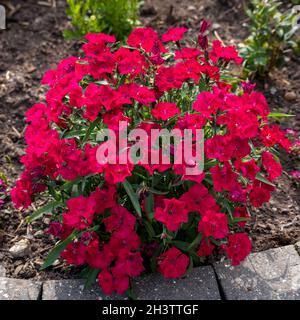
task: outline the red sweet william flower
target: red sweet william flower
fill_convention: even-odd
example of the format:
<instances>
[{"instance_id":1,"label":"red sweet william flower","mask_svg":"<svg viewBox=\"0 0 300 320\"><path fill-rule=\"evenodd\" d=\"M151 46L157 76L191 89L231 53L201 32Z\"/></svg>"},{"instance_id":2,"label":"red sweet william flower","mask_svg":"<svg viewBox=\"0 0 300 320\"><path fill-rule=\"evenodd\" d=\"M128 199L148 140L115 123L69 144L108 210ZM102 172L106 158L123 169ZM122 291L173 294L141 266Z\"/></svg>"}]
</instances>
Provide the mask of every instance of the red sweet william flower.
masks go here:
<instances>
[{"instance_id":1,"label":"red sweet william flower","mask_svg":"<svg viewBox=\"0 0 300 320\"><path fill-rule=\"evenodd\" d=\"M175 103L161 102L156 105L156 106L151 112L154 118L158 119L159 120L167 120L172 117L180 113L180 109L177 107Z\"/></svg>"},{"instance_id":2,"label":"red sweet william flower","mask_svg":"<svg viewBox=\"0 0 300 320\"><path fill-rule=\"evenodd\" d=\"M224 190L230 191L231 190L238 184L237 177L237 173L234 172L229 162L225 162L222 168L219 167L221 166L215 166L210 169L211 175L212 173L212 178L214 186L215 191L220 192Z\"/></svg>"},{"instance_id":3,"label":"red sweet william flower","mask_svg":"<svg viewBox=\"0 0 300 320\"><path fill-rule=\"evenodd\" d=\"M227 246L225 246L225 252L226 250L228 256L231 260L233 266L239 265L241 261L242 261L250 254L252 247L251 241L248 235L244 233L237 233L229 236Z\"/></svg>"},{"instance_id":4,"label":"red sweet william flower","mask_svg":"<svg viewBox=\"0 0 300 320\"><path fill-rule=\"evenodd\" d=\"M217 63L219 59L222 59L226 61L226 62L233 61L237 64L241 64L244 60L242 58L238 56L238 52L234 46L222 46L221 42L218 40L216 40L212 42L212 49L210 53L210 59L215 63Z\"/></svg>"},{"instance_id":5,"label":"red sweet william flower","mask_svg":"<svg viewBox=\"0 0 300 320\"><path fill-rule=\"evenodd\" d=\"M205 125L206 121L204 117L202 115L198 114L185 114L184 116L178 117L177 123L175 124L174 128L177 128L181 130L188 129L192 130L193 134L193 139L197 138L196 137L197 129L200 129Z\"/></svg>"},{"instance_id":6,"label":"red sweet william flower","mask_svg":"<svg viewBox=\"0 0 300 320\"><path fill-rule=\"evenodd\" d=\"M201 241L199 248L197 252L198 256L203 257L208 256L212 254L215 248L215 246L211 243L209 239L205 239Z\"/></svg>"},{"instance_id":7,"label":"red sweet william flower","mask_svg":"<svg viewBox=\"0 0 300 320\"><path fill-rule=\"evenodd\" d=\"M268 176L269 180L272 181L278 177L281 176L282 172L282 168L280 163L275 160L273 155L271 153L267 152L263 152L262 155L262 161L263 165L267 171L269 175Z\"/></svg>"},{"instance_id":8,"label":"red sweet william flower","mask_svg":"<svg viewBox=\"0 0 300 320\"><path fill-rule=\"evenodd\" d=\"M146 59L138 50L134 50L132 51L126 48L121 47L121 48L116 51L115 54L115 59L118 64L118 70L121 74L125 75L123 74L129 75L131 79L133 79L138 76L144 74L149 66L149 65Z\"/></svg>"},{"instance_id":9,"label":"red sweet william flower","mask_svg":"<svg viewBox=\"0 0 300 320\"><path fill-rule=\"evenodd\" d=\"M145 28L139 27L141 28L135 28L128 37L127 42L128 45L136 48L140 48L144 49L147 53L151 53L155 48L156 43L160 42L159 39L158 35L152 28L148 27L143 27Z\"/></svg>"},{"instance_id":10,"label":"red sweet william flower","mask_svg":"<svg viewBox=\"0 0 300 320\"><path fill-rule=\"evenodd\" d=\"M251 217L246 208L247 207L239 207L234 209L233 216L235 218L245 218L246 220L250 220ZM241 221L237 222L238 225L243 228L245 227L247 221Z\"/></svg>"},{"instance_id":11,"label":"red sweet william flower","mask_svg":"<svg viewBox=\"0 0 300 320\"><path fill-rule=\"evenodd\" d=\"M111 295L114 291L115 289L113 276L110 271L109 272L106 268L105 270L103 270L99 273L97 278L98 280L98 282L103 292L107 295Z\"/></svg>"},{"instance_id":12,"label":"red sweet william flower","mask_svg":"<svg viewBox=\"0 0 300 320\"><path fill-rule=\"evenodd\" d=\"M270 200L270 191L266 188L260 187L256 187L250 192L249 197L249 198L254 207L261 207L262 205Z\"/></svg>"},{"instance_id":13,"label":"red sweet william flower","mask_svg":"<svg viewBox=\"0 0 300 320\"><path fill-rule=\"evenodd\" d=\"M85 256L86 252L86 247L82 241L78 241L76 242L72 242L68 244L65 250L60 253L61 257L66 260L68 264L77 266L82 265L86 262Z\"/></svg>"},{"instance_id":14,"label":"red sweet william flower","mask_svg":"<svg viewBox=\"0 0 300 320\"><path fill-rule=\"evenodd\" d=\"M112 164L108 163L105 167L105 180L106 180L108 184L112 184L113 185L117 183L122 182L129 176L132 174L133 166L131 163L123 164Z\"/></svg>"},{"instance_id":15,"label":"red sweet william flower","mask_svg":"<svg viewBox=\"0 0 300 320\"><path fill-rule=\"evenodd\" d=\"M105 51L107 42L108 43L112 43L116 42L116 38L114 36L103 34L105 33L96 33L98 34L92 33L88 33L84 38L89 41L88 42L82 46L82 50L85 52L86 56L95 57L99 56Z\"/></svg>"},{"instance_id":16,"label":"red sweet william flower","mask_svg":"<svg viewBox=\"0 0 300 320\"><path fill-rule=\"evenodd\" d=\"M252 180L254 180L256 176L256 175L260 170L260 169L256 164L255 160L253 159L243 162L243 161L239 159L234 162L234 165L237 171L239 171L246 177Z\"/></svg>"},{"instance_id":17,"label":"red sweet william flower","mask_svg":"<svg viewBox=\"0 0 300 320\"><path fill-rule=\"evenodd\" d=\"M106 295L110 295L114 292L115 292L120 295L124 294L129 287L129 278L126 276L117 276L113 274L112 270L108 269L103 269L98 275L97 279L100 286L102 290Z\"/></svg>"},{"instance_id":18,"label":"red sweet william flower","mask_svg":"<svg viewBox=\"0 0 300 320\"><path fill-rule=\"evenodd\" d=\"M275 190L275 187L268 184L262 182L258 180L254 180L253 185L249 186L250 191L249 196L250 202L254 205L252 206L258 207L262 206L262 204L269 201L271 192Z\"/></svg>"},{"instance_id":19,"label":"red sweet william flower","mask_svg":"<svg viewBox=\"0 0 300 320\"><path fill-rule=\"evenodd\" d=\"M216 95L210 92L201 92L197 97L196 101L193 104L193 109L196 111L200 112L204 117L208 118L213 114L215 114L220 106L220 102L219 99L217 99Z\"/></svg>"},{"instance_id":20,"label":"red sweet william flower","mask_svg":"<svg viewBox=\"0 0 300 320\"><path fill-rule=\"evenodd\" d=\"M95 203L95 213L103 214L106 209L114 207L116 204L116 187L112 185L109 185L106 189L104 188L102 189L98 188L93 192L92 192L90 196L94 199Z\"/></svg>"},{"instance_id":21,"label":"red sweet william flower","mask_svg":"<svg viewBox=\"0 0 300 320\"><path fill-rule=\"evenodd\" d=\"M162 222L170 231L175 231L180 228L181 224L181 223L189 221L188 220L188 213L185 207L186 206L184 202L174 198L172 199L164 199L164 206L163 208L159 207L155 210L154 218L158 221Z\"/></svg>"},{"instance_id":22,"label":"red sweet william flower","mask_svg":"<svg viewBox=\"0 0 300 320\"><path fill-rule=\"evenodd\" d=\"M89 243L86 247L86 256L85 256L87 264L92 268L98 269L96 268L104 269L110 266L114 256L110 249L110 246L107 244L105 244L101 247L98 239L95 239Z\"/></svg>"},{"instance_id":23,"label":"red sweet william flower","mask_svg":"<svg viewBox=\"0 0 300 320\"><path fill-rule=\"evenodd\" d=\"M72 233L73 229L73 228L70 227L62 224L63 223L52 221L54 222L51 222L47 231L47 232L55 237L62 239L68 238L67 237Z\"/></svg>"},{"instance_id":24,"label":"red sweet william flower","mask_svg":"<svg viewBox=\"0 0 300 320\"><path fill-rule=\"evenodd\" d=\"M115 265L113 268L114 275L115 274L120 276L125 275L132 277L138 276L142 273L144 269L143 262L140 252L131 252L121 251L120 255L119 255Z\"/></svg>"},{"instance_id":25,"label":"red sweet william flower","mask_svg":"<svg viewBox=\"0 0 300 320\"><path fill-rule=\"evenodd\" d=\"M176 27L174 28L169 28L166 33L163 34L161 38L163 42L167 42L172 41L176 42L181 40L184 34L185 33L189 30L188 29L183 27Z\"/></svg>"},{"instance_id":26,"label":"red sweet william flower","mask_svg":"<svg viewBox=\"0 0 300 320\"><path fill-rule=\"evenodd\" d=\"M91 197L85 198L84 196L80 196L75 198L69 199L67 202L67 206L69 211L63 215L63 223L68 226L75 228L79 230L84 229L92 224L95 211L95 204L96 206L95 200Z\"/></svg>"},{"instance_id":27,"label":"red sweet william flower","mask_svg":"<svg viewBox=\"0 0 300 320\"><path fill-rule=\"evenodd\" d=\"M106 230L111 232L114 231L121 230L119 229L133 230L133 229L135 225L136 219L133 214L130 213L127 209L122 206L118 204L117 204L112 208L110 210L111 214L110 216L103 219L103 222L106 228Z\"/></svg>"},{"instance_id":28,"label":"red sweet william flower","mask_svg":"<svg viewBox=\"0 0 300 320\"><path fill-rule=\"evenodd\" d=\"M141 243L141 241L138 235L132 230L124 228L119 230L112 233L109 244L110 244L111 251L116 255L120 255L121 252L124 251L126 252L139 250Z\"/></svg>"},{"instance_id":29,"label":"red sweet william flower","mask_svg":"<svg viewBox=\"0 0 300 320\"><path fill-rule=\"evenodd\" d=\"M186 273L187 268L189 264L189 258L179 250L177 248L173 247L169 249L169 250L162 254L157 258L158 264L158 272L159 272L166 278L178 278L182 276Z\"/></svg>"},{"instance_id":30,"label":"red sweet william flower","mask_svg":"<svg viewBox=\"0 0 300 320\"><path fill-rule=\"evenodd\" d=\"M216 239L220 239L225 238L228 234L229 231L228 226L228 220L226 214L222 213L218 213L211 211L207 211L202 217L200 221L199 220L198 231L202 232L204 237L208 237L212 236Z\"/></svg>"},{"instance_id":31,"label":"red sweet william flower","mask_svg":"<svg viewBox=\"0 0 300 320\"><path fill-rule=\"evenodd\" d=\"M259 123L257 117L254 113L250 112L246 112L241 109L231 109L225 114L219 117L218 118L217 123L221 125L223 124L227 126L229 133L234 136L238 136L242 138L251 138L256 137L259 129ZM241 102L236 102L239 103Z\"/></svg>"},{"instance_id":32,"label":"red sweet william flower","mask_svg":"<svg viewBox=\"0 0 300 320\"><path fill-rule=\"evenodd\" d=\"M182 65L176 66L166 67L162 65L157 71L155 79L155 85L158 87L159 91L164 92L174 88L179 89L180 89L182 85L185 80L186 72L185 74L185 69Z\"/></svg>"},{"instance_id":33,"label":"red sweet william flower","mask_svg":"<svg viewBox=\"0 0 300 320\"><path fill-rule=\"evenodd\" d=\"M146 87L141 86L137 86L135 91L132 94L132 98L133 98L142 104L148 106L152 103L156 101L156 98L153 90L151 90Z\"/></svg>"},{"instance_id":34,"label":"red sweet william flower","mask_svg":"<svg viewBox=\"0 0 300 320\"><path fill-rule=\"evenodd\" d=\"M216 135L211 138L212 139L207 139L205 142L205 153L208 158L214 158L219 160L223 162L224 161L229 161L232 157L234 150L234 146L231 142L231 137L228 136Z\"/></svg>"},{"instance_id":35,"label":"red sweet william flower","mask_svg":"<svg viewBox=\"0 0 300 320\"><path fill-rule=\"evenodd\" d=\"M267 125L266 125L260 130L260 134L263 144L267 147L271 147L275 145L276 144L278 144L283 148L289 152L292 145L292 144L288 138L287 140L286 133L282 131L278 125L272 125L271 127Z\"/></svg>"},{"instance_id":36,"label":"red sweet william flower","mask_svg":"<svg viewBox=\"0 0 300 320\"><path fill-rule=\"evenodd\" d=\"M16 208L27 208L31 205L32 201L33 192L32 188L32 184L29 178L26 179L22 178L17 181L16 186L12 189L10 194L13 202Z\"/></svg>"},{"instance_id":37,"label":"red sweet william flower","mask_svg":"<svg viewBox=\"0 0 300 320\"><path fill-rule=\"evenodd\" d=\"M218 211L219 207L216 202L214 198L209 192L207 188L201 184L196 184L193 186L185 193L179 199L185 203L186 203L186 208L188 212L198 212L204 215L207 211L212 210Z\"/></svg>"},{"instance_id":38,"label":"red sweet william flower","mask_svg":"<svg viewBox=\"0 0 300 320\"><path fill-rule=\"evenodd\" d=\"M201 55L203 54L203 52L196 48L183 48L180 50L175 51L175 55L174 59L177 60L184 59L191 59L196 58Z\"/></svg>"}]
</instances>

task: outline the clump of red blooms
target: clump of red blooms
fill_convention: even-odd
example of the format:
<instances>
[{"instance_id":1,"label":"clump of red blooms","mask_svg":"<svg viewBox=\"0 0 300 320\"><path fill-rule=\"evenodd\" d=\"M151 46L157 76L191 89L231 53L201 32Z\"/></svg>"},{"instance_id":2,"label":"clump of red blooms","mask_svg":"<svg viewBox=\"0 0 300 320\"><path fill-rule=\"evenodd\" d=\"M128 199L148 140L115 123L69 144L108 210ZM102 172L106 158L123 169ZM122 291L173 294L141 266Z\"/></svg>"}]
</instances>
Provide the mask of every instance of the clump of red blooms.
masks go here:
<instances>
[{"instance_id":1,"label":"clump of red blooms","mask_svg":"<svg viewBox=\"0 0 300 320\"><path fill-rule=\"evenodd\" d=\"M56 70L48 70L41 81L50 88L45 97L45 102L36 104L26 112L27 126L25 136L27 146L26 153L20 160L26 167L11 194L15 207L28 208L36 197L52 197L56 204L53 208L49 233L60 240L66 240L61 256L69 265L86 266L88 270L97 269L99 285L106 294L116 293L123 294L130 286L130 279L150 270L159 272L167 278L183 277L190 265L198 265L208 256L225 254L233 265L238 265L251 252L251 240L244 230L245 224L250 218L251 208L257 208L269 201L271 192L275 189L273 182L282 172L281 166L273 151L275 146L290 150L291 144L279 126L268 123L269 109L265 98L261 93L254 91L254 86L247 82L232 85L226 81L226 68L231 63L241 64L242 60L233 46L225 46L215 39L210 46L207 37L209 23L202 22L197 47L185 47L182 39L187 28L171 28L161 38L152 28L137 28L129 35L126 46L116 43L115 37L103 34L87 34L81 57L72 56L60 62ZM197 176L183 174L190 164L101 164L96 161L96 151L99 144L96 133L105 127L117 132L119 121L126 121L129 129L142 128L148 132L155 128L203 129L205 133L205 171ZM123 183L129 184L138 203L134 204Z\"/></svg>"}]
</instances>

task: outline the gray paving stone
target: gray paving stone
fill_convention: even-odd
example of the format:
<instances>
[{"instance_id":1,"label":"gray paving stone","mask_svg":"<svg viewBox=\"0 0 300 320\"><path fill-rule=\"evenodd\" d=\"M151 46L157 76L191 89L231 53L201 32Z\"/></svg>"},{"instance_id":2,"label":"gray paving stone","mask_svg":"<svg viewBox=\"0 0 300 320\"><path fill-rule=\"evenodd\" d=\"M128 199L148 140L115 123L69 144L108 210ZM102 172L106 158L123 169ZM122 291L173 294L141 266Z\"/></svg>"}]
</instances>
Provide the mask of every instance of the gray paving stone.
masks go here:
<instances>
[{"instance_id":1,"label":"gray paving stone","mask_svg":"<svg viewBox=\"0 0 300 320\"><path fill-rule=\"evenodd\" d=\"M300 256L300 241L299 241L295 244L295 248L299 254Z\"/></svg>"},{"instance_id":2,"label":"gray paving stone","mask_svg":"<svg viewBox=\"0 0 300 320\"><path fill-rule=\"evenodd\" d=\"M4 267L0 264L0 278L3 277L7 276L6 275L6 271Z\"/></svg>"},{"instance_id":3,"label":"gray paving stone","mask_svg":"<svg viewBox=\"0 0 300 320\"><path fill-rule=\"evenodd\" d=\"M164 279L161 275L157 274L149 275L134 281L133 291L138 300L178 300L182 299L191 300L220 300L220 296L216 279L213 270L211 266L204 266L192 270L185 278L173 280L174 279Z\"/></svg>"},{"instance_id":4,"label":"gray paving stone","mask_svg":"<svg viewBox=\"0 0 300 320\"><path fill-rule=\"evenodd\" d=\"M93 286L91 289L84 289L84 280L50 280L43 283L43 289L42 300L105 300L116 299L120 300L125 298L119 297L114 296L110 298L104 295L101 291L98 285Z\"/></svg>"},{"instance_id":5,"label":"gray paving stone","mask_svg":"<svg viewBox=\"0 0 300 320\"><path fill-rule=\"evenodd\" d=\"M17 279L7 278L0 278L0 300L38 300L40 297L42 285L41 282L32 281L28 280Z\"/></svg>"},{"instance_id":6,"label":"gray paving stone","mask_svg":"<svg viewBox=\"0 0 300 320\"><path fill-rule=\"evenodd\" d=\"M251 254L240 266L234 267L224 266L224 263L220 263L214 264L215 269L224 292L226 299L231 300L300 300L300 258L293 245L272 249L262 252Z\"/></svg>"}]
</instances>

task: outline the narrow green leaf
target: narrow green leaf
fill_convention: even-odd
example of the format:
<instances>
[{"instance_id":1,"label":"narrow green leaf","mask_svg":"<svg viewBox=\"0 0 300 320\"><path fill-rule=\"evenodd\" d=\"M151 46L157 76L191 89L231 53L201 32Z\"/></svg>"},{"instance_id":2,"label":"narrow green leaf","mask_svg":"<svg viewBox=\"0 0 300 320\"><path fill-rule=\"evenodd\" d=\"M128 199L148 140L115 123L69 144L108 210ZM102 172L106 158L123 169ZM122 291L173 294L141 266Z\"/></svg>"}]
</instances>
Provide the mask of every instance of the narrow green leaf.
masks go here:
<instances>
[{"instance_id":1,"label":"narrow green leaf","mask_svg":"<svg viewBox=\"0 0 300 320\"><path fill-rule=\"evenodd\" d=\"M248 221L251 219L248 217L236 217L232 219L232 222L235 223Z\"/></svg>"},{"instance_id":2,"label":"narrow green leaf","mask_svg":"<svg viewBox=\"0 0 300 320\"><path fill-rule=\"evenodd\" d=\"M185 274L188 274L192 271L194 263L193 265L193 258L190 256L189 258L190 262L186 272Z\"/></svg>"},{"instance_id":3,"label":"narrow green leaf","mask_svg":"<svg viewBox=\"0 0 300 320\"><path fill-rule=\"evenodd\" d=\"M194 240L192 242L187 248L188 252L189 251L199 244L200 244L202 237L202 233L198 233Z\"/></svg>"},{"instance_id":4,"label":"narrow green leaf","mask_svg":"<svg viewBox=\"0 0 300 320\"><path fill-rule=\"evenodd\" d=\"M27 217L27 222L30 223L43 216L43 214L53 212L51 211L57 207L62 204L61 201L53 201L35 211L31 216Z\"/></svg>"},{"instance_id":5,"label":"narrow green leaf","mask_svg":"<svg viewBox=\"0 0 300 320\"><path fill-rule=\"evenodd\" d=\"M60 188L60 190L66 190L72 187L74 186L72 185L79 184L83 179L83 177L80 177L72 181L68 181L63 184Z\"/></svg>"},{"instance_id":6,"label":"narrow green leaf","mask_svg":"<svg viewBox=\"0 0 300 320\"><path fill-rule=\"evenodd\" d=\"M76 231L75 231L69 235L65 240L61 241L51 250L43 264L41 268L41 270L43 270L52 265L57 258L58 258L60 254L67 246L70 243L75 239L76 235Z\"/></svg>"},{"instance_id":7,"label":"narrow green leaf","mask_svg":"<svg viewBox=\"0 0 300 320\"><path fill-rule=\"evenodd\" d=\"M151 239L153 239L155 236L155 232L151 224L152 223L150 223L146 220L144 220L144 224L147 231Z\"/></svg>"},{"instance_id":8,"label":"narrow green leaf","mask_svg":"<svg viewBox=\"0 0 300 320\"><path fill-rule=\"evenodd\" d=\"M258 180L262 182L271 186L275 187L275 185L268 180L259 173L257 173L256 178Z\"/></svg>"},{"instance_id":9,"label":"narrow green leaf","mask_svg":"<svg viewBox=\"0 0 300 320\"><path fill-rule=\"evenodd\" d=\"M63 133L62 139L66 139L71 138L84 136L85 134L85 132L83 132L80 130L76 130L68 132L64 134Z\"/></svg>"},{"instance_id":10,"label":"narrow green leaf","mask_svg":"<svg viewBox=\"0 0 300 320\"><path fill-rule=\"evenodd\" d=\"M83 143L87 142L91 133L92 133L95 127L101 122L101 118L100 117L98 118L93 122L90 125L83 139Z\"/></svg>"},{"instance_id":11,"label":"narrow green leaf","mask_svg":"<svg viewBox=\"0 0 300 320\"><path fill-rule=\"evenodd\" d=\"M145 201L145 210L147 214L147 215L149 219L152 214L153 216L154 206L154 198L152 193L150 193L147 197ZM152 220L152 217L151 218Z\"/></svg>"},{"instance_id":12,"label":"narrow green leaf","mask_svg":"<svg viewBox=\"0 0 300 320\"><path fill-rule=\"evenodd\" d=\"M137 196L132 187L130 183L125 179L123 183L122 181L122 185L123 185L125 190L129 197L134 207L134 208L140 217L142 217L141 207L140 206Z\"/></svg>"},{"instance_id":13,"label":"narrow green leaf","mask_svg":"<svg viewBox=\"0 0 300 320\"><path fill-rule=\"evenodd\" d=\"M87 273L86 279L84 287L86 289L90 289L93 284L95 283L97 276L100 271L100 269L96 269L90 268L89 269Z\"/></svg>"},{"instance_id":14,"label":"narrow green leaf","mask_svg":"<svg viewBox=\"0 0 300 320\"><path fill-rule=\"evenodd\" d=\"M165 195L169 193L169 191L162 191L156 190L152 188L147 189L152 193L154 194L161 195Z\"/></svg>"},{"instance_id":15,"label":"narrow green leaf","mask_svg":"<svg viewBox=\"0 0 300 320\"><path fill-rule=\"evenodd\" d=\"M290 117L294 117L295 115L288 114L282 113L275 112L268 114L268 117L271 118L275 118Z\"/></svg>"},{"instance_id":16,"label":"narrow green leaf","mask_svg":"<svg viewBox=\"0 0 300 320\"><path fill-rule=\"evenodd\" d=\"M188 251L188 249L189 243L177 240L174 240L170 243L179 249L183 250L184 251Z\"/></svg>"}]
</instances>

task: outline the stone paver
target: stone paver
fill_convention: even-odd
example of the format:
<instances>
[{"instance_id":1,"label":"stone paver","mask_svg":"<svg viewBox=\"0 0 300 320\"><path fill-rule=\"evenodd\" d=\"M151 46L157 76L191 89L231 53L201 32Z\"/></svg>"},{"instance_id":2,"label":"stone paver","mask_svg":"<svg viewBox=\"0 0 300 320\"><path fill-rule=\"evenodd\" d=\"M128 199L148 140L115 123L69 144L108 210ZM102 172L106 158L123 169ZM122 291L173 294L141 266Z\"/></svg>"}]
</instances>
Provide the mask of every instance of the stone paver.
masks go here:
<instances>
[{"instance_id":1,"label":"stone paver","mask_svg":"<svg viewBox=\"0 0 300 320\"><path fill-rule=\"evenodd\" d=\"M40 297L42 285L41 282L32 281L28 280L17 279L5 278L0 278L0 300L38 300Z\"/></svg>"},{"instance_id":2,"label":"stone paver","mask_svg":"<svg viewBox=\"0 0 300 320\"><path fill-rule=\"evenodd\" d=\"M224 292L226 299L233 300L300 300L300 257L293 245L272 249L262 252L251 254L240 266L234 267L227 267L222 263L213 264Z\"/></svg>"},{"instance_id":3,"label":"stone paver","mask_svg":"<svg viewBox=\"0 0 300 320\"><path fill-rule=\"evenodd\" d=\"M300 241L296 244L252 254L239 266L235 267L226 266L221 262L213 264L226 299L233 300L300 300ZM160 274L154 274L139 278L133 281L133 291L137 299L142 300L217 300L221 299L217 282L213 268L210 265L193 269L184 279L164 279ZM90 289L84 290L84 280L52 280L42 283L38 281L5 278L5 268L0 265L0 300L111 300L122 300L128 298L116 296L108 297L103 294L97 284Z\"/></svg>"},{"instance_id":4,"label":"stone paver","mask_svg":"<svg viewBox=\"0 0 300 320\"><path fill-rule=\"evenodd\" d=\"M133 292L138 300L178 300L182 299L187 300L219 300L220 296L216 279L213 270L211 266L206 266L193 269L185 278L173 280L174 279L164 279L160 274L153 274L134 281Z\"/></svg>"},{"instance_id":5,"label":"stone paver","mask_svg":"<svg viewBox=\"0 0 300 320\"><path fill-rule=\"evenodd\" d=\"M297 251L299 254L300 256L300 241L298 241L295 245L295 247Z\"/></svg>"},{"instance_id":6,"label":"stone paver","mask_svg":"<svg viewBox=\"0 0 300 320\"><path fill-rule=\"evenodd\" d=\"M89 289L84 289L84 280L50 280L43 283L43 289L42 300L106 300L111 299L100 292L101 291L98 285L93 286ZM111 297L114 299L121 299L123 298L117 297Z\"/></svg>"}]
</instances>

